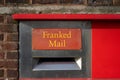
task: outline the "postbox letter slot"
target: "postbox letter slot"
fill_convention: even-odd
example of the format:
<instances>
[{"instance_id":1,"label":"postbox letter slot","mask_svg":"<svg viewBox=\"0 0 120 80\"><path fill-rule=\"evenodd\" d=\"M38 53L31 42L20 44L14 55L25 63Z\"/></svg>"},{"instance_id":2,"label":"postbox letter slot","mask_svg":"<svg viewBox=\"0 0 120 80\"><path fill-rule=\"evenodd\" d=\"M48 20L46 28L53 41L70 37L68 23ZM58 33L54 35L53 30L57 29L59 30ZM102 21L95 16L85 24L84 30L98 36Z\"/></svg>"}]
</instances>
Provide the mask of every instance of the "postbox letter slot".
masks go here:
<instances>
[{"instance_id":1,"label":"postbox letter slot","mask_svg":"<svg viewBox=\"0 0 120 80\"><path fill-rule=\"evenodd\" d=\"M81 65L80 67L81 64L81 58L79 58L79 61L74 58L39 58L39 60L36 65L33 66L33 71L37 71L48 70L81 70ZM80 64L78 64L79 62Z\"/></svg>"}]
</instances>

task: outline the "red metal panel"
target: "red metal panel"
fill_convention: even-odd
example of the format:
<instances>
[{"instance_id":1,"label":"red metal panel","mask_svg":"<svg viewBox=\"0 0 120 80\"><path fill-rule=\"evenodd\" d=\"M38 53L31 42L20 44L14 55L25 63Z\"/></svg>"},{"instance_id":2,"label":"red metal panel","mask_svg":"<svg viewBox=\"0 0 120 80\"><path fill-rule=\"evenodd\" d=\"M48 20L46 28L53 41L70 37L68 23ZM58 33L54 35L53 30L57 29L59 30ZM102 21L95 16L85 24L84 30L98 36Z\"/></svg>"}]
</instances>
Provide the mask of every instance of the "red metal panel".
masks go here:
<instances>
[{"instance_id":1,"label":"red metal panel","mask_svg":"<svg viewBox=\"0 0 120 80\"><path fill-rule=\"evenodd\" d=\"M120 78L120 22L118 21L93 21L92 26L92 77L95 78Z\"/></svg>"},{"instance_id":2,"label":"red metal panel","mask_svg":"<svg viewBox=\"0 0 120 80\"><path fill-rule=\"evenodd\" d=\"M14 14L13 17L15 20L120 20L120 14Z\"/></svg>"}]
</instances>

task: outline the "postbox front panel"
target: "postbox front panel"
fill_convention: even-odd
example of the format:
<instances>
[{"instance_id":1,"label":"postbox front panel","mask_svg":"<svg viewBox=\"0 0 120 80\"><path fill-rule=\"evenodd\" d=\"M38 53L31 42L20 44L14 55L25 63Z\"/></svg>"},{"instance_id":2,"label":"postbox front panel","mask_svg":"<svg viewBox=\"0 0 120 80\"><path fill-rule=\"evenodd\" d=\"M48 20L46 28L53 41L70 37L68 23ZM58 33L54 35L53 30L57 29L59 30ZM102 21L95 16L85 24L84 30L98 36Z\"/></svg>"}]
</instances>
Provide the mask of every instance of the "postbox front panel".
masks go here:
<instances>
[{"instance_id":1,"label":"postbox front panel","mask_svg":"<svg viewBox=\"0 0 120 80\"><path fill-rule=\"evenodd\" d=\"M19 69L20 74L20 78L90 78L91 76L91 22L89 21L21 21L20 24L20 48L20 58L19 62L20 70Z\"/></svg>"}]
</instances>

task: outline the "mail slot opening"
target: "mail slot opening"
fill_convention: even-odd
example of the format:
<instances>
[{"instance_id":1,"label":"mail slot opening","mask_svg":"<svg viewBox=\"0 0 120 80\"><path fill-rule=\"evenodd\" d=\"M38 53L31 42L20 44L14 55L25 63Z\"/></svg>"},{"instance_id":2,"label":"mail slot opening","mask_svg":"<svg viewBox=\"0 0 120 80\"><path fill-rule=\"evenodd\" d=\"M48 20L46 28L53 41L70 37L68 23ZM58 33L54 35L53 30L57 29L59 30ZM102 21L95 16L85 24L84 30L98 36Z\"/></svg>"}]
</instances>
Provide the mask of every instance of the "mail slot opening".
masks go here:
<instances>
[{"instance_id":1,"label":"mail slot opening","mask_svg":"<svg viewBox=\"0 0 120 80\"><path fill-rule=\"evenodd\" d=\"M36 59L37 61L37 62L33 67L33 71L37 71L48 70L81 70L82 63L81 62L82 59L80 58L40 58Z\"/></svg>"}]
</instances>

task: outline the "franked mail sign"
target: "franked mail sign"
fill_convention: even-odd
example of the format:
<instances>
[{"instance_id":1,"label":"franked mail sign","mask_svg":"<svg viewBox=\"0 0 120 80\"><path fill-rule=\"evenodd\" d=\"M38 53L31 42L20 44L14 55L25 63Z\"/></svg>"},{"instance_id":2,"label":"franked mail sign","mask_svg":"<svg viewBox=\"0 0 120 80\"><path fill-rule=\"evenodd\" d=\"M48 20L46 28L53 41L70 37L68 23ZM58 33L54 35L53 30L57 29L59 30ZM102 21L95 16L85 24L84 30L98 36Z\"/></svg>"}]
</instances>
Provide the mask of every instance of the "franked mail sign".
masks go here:
<instances>
[{"instance_id":1,"label":"franked mail sign","mask_svg":"<svg viewBox=\"0 0 120 80\"><path fill-rule=\"evenodd\" d=\"M82 46L80 45L82 45L81 42L82 44L81 39L81 30L79 29L32 29L32 49L35 50L80 50Z\"/></svg>"}]
</instances>

